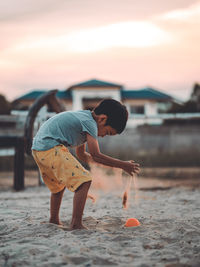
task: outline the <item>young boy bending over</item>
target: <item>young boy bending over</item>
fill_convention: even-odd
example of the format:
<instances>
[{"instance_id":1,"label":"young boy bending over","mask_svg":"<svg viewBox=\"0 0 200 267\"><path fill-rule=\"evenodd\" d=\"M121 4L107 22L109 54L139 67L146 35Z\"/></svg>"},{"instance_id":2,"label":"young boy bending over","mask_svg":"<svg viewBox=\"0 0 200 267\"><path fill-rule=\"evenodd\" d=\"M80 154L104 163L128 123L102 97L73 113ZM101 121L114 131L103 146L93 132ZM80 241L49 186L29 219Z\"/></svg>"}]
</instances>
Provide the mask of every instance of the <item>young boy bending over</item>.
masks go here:
<instances>
[{"instance_id":1,"label":"young boy bending over","mask_svg":"<svg viewBox=\"0 0 200 267\"><path fill-rule=\"evenodd\" d=\"M78 158L86 163L95 162L108 166L122 169L126 172L131 175L139 172L139 165L132 161L124 161L107 156L101 153L99 147L97 137L99 136L103 137L107 135L113 135L120 134L124 129L126 125L128 114L126 107L116 100L106 99L101 102L93 111L86 110L76 111L68 111L57 114L46 121L40 128L33 141L32 152L34 158L38 166L44 182L51 191L50 212L50 223L61 225L59 218L59 211L63 193L66 187L71 191L75 192L73 202L73 211L70 229L80 229L85 228L82 223L82 217L88 191L91 184L92 178L90 174L69 152L68 147L76 147L76 153ZM85 144L87 142L89 153L85 151Z\"/></svg>"}]
</instances>

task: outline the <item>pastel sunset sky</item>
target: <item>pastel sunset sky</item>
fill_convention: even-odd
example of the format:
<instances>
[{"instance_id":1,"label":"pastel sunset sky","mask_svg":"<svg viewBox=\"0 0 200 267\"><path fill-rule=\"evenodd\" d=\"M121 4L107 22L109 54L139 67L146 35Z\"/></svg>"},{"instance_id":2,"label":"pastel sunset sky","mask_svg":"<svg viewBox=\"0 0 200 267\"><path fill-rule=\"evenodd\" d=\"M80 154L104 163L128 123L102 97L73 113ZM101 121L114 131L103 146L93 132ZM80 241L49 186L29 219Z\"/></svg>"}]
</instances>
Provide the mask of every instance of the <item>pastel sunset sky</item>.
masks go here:
<instances>
[{"instance_id":1,"label":"pastel sunset sky","mask_svg":"<svg viewBox=\"0 0 200 267\"><path fill-rule=\"evenodd\" d=\"M155 0L35 0L7 0L0 3L0 94L5 95L8 100L12 100L32 90L39 89L52 89L56 88L62 90L76 83L95 78L124 85L128 89L138 89L148 86L152 87L185 100L189 98L194 83L200 81L200 0L169 0L165 1Z\"/></svg>"}]
</instances>

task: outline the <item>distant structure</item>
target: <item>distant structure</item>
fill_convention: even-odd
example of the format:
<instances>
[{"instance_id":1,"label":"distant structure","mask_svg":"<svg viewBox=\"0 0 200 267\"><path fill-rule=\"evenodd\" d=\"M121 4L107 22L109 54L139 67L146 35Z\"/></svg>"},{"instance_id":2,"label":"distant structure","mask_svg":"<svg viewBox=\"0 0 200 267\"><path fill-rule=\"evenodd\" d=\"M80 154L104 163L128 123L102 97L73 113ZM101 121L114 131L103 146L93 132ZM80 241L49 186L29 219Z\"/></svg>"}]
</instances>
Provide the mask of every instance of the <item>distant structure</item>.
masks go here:
<instances>
[{"instance_id":1,"label":"distant structure","mask_svg":"<svg viewBox=\"0 0 200 267\"><path fill-rule=\"evenodd\" d=\"M196 83L194 86L193 91L191 95L191 101L193 101L196 105L197 112L200 112L200 84Z\"/></svg>"},{"instance_id":2,"label":"distant structure","mask_svg":"<svg viewBox=\"0 0 200 267\"><path fill-rule=\"evenodd\" d=\"M149 87L136 90L127 90L120 84L112 83L105 81L95 79L91 79L71 86L65 90L59 91L56 95L66 110L93 109L96 105L100 101L105 98L112 98L116 100L121 101L127 108L131 116L132 115L155 116L160 113L165 113L165 112L175 100L175 99L171 96ZM46 92L46 90L34 90L20 97L14 101L16 109L21 109L25 110L29 108L35 100L38 97Z\"/></svg>"}]
</instances>

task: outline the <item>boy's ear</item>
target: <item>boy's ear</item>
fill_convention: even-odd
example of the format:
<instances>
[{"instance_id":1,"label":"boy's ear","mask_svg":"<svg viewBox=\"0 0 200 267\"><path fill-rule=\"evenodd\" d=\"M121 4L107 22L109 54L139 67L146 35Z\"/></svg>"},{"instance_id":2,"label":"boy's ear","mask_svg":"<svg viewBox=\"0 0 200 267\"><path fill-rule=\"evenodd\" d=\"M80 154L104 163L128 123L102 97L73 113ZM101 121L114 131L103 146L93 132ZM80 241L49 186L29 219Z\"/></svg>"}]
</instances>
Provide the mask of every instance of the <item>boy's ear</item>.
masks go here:
<instances>
[{"instance_id":1,"label":"boy's ear","mask_svg":"<svg viewBox=\"0 0 200 267\"><path fill-rule=\"evenodd\" d=\"M101 125L105 125L107 120L107 115L103 114L101 114L98 116L98 120Z\"/></svg>"}]
</instances>

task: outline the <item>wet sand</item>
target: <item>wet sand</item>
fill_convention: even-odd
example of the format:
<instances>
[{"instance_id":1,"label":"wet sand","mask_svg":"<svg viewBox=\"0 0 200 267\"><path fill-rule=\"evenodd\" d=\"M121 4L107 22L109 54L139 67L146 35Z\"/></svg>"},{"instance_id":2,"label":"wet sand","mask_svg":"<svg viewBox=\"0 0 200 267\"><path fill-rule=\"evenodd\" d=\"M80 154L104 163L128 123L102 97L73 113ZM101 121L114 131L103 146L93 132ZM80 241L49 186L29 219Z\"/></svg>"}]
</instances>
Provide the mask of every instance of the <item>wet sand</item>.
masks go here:
<instances>
[{"instance_id":1,"label":"wet sand","mask_svg":"<svg viewBox=\"0 0 200 267\"><path fill-rule=\"evenodd\" d=\"M84 221L89 230L80 230L68 231L72 210L73 193L66 190L61 207L61 219L65 226L65 230L48 223L49 211L49 190L44 186L38 187L27 187L24 191L14 192L10 189L1 190L0 195L0 266L71 266L75 265L86 266L164 266L168 267L195 266L200 266L200 189L198 183L194 185L182 184L170 184L171 181L154 179L138 179L138 186L137 199L135 199L135 192L133 186L129 195L129 208L125 210L122 207L122 197L126 184L115 183L111 178L106 189L98 185L99 181L94 181L90 194L96 197L95 203L88 197L84 213ZM141 223L140 227L124 228L125 220L132 217L137 218Z\"/></svg>"}]
</instances>

